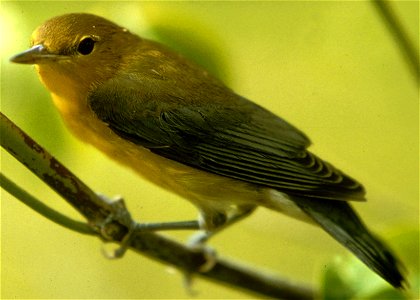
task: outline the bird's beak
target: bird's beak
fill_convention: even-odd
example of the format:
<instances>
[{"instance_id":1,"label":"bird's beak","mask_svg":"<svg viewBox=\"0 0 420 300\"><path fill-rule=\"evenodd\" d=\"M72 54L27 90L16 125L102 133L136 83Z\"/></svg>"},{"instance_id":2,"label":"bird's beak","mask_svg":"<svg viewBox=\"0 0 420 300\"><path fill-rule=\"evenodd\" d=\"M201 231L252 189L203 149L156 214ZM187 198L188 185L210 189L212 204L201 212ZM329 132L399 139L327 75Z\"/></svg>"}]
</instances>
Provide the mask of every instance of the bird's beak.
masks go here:
<instances>
[{"instance_id":1,"label":"bird's beak","mask_svg":"<svg viewBox=\"0 0 420 300\"><path fill-rule=\"evenodd\" d=\"M10 61L17 63L24 64L40 64L45 63L50 61L54 61L59 59L64 58L64 56L50 53L42 44L38 44L29 49L14 56L10 58Z\"/></svg>"}]
</instances>

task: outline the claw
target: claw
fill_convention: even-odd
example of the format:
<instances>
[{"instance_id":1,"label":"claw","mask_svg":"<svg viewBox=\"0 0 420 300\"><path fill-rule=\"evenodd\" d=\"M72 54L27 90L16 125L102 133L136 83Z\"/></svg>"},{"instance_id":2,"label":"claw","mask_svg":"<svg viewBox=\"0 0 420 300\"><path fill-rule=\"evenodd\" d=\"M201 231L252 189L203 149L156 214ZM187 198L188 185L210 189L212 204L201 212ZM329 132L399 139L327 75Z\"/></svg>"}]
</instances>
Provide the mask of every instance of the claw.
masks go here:
<instances>
[{"instance_id":1,"label":"claw","mask_svg":"<svg viewBox=\"0 0 420 300\"><path fill-rule=\"evenodd\" d=\"M117 259L122 257L124 253L123 251L121 254L121 246L117 244L111 243L106 243L108 244L104 244L101 249L102 254L108 259ZM111 248L112 246L112 250Z\"/></svg>"},{"instance_id":2,"label":"claw","mask_svg":"<svg viewBox=\"0 0 420 300\"><path fill-rule=\"evenodd\" d=\"M198 270L198 272L203 273L209 272L215 266L217 262L217 255L216 251L212 248L208 247L204 247L202 250L203 254L205 258L205 263L200 266Z\"/></svg>"},{"instance_id":3,"label":"claw","mask_svg":"<svg viewBox=\"0 0 420 300\"><path fill-rule=\"evenodd\" d=\"M204 257L205 257L205 263L200 266L196 271L196 272L203 273L210 271L216 264L217 260L216 259L216 252L214 249L207 247L202 246L201 248L195 248L194 251L200 251L202 252ZM198 291L193 288L193 286L194 272L185 272L184 275L183 281L183 285L187 292L189 296L194 297L198 295Z\"/></svg>"},{"instance_id":4,"label":"claw","mask_svg":"<svg viewBox=\"0 0 420 300\"><path fill-rule=\"evenodd\" d=\"M206 261L197 271L203 273L210 271L216 263L216 255L217 257L216 251L212 248L205 246L205 244L210 237L212 236L212 232L198 232L190 237L187 243L187 246L194 251L198 252L202 252L204 257L205 257Z\"/></svg>"},{"instance_id":5,"label":"claw","mask_svg":"<svg viewBox=\"0 0 420 300\"><path fill-rule=\"evenodd\" d=\"M116 221L124 225L129 229L127 234L123 238L119 247L114 250L108 250L103 247L102 252L106 258L113 259L120 258L124 255L128 248L130 244L135 227L136 228L137 224L132 218L126 207L124 200L121 196L117 196L112 199L107 198L105 195L99 194L98 195L101 199L108 204L110 211L109 215L104 221L97 225L102 235L106 238L110 238L109 229L107 225L111 223L112 221Z\"/></svg>"},{"instance_id":6,"label":"claw","mask_svg":"<svg viewBox=\"0 0 420 300\"><path fill-rule=\"evenodd\" d=\"M190 297L194 297L198 295L198 291L194 289L193 288L193 273L185 273L183 280L183 285L187 293Z\"/></svg>"},{"instance_id":7,"label":"claw","mask_svg":"<svg viewBox=\"0 0 420 300\"><path fill-rule=\"evenodd\" d=\"M195 272L204 273L210 271L215 265L217 261L216 256L217 258L216 251L212 248L205 246L205 244L212 234L213 233L206 231L202 231L204 232L199 232L191 236L187 242L187 246L192 250L199 253L202 253L206 261L201 265L198 268ZM193 290L192 285L193 281L194 271L185 273L183 282L185 288L187 292L190 296L196 296L198 291Z\"/></svg>"}]
</instances>

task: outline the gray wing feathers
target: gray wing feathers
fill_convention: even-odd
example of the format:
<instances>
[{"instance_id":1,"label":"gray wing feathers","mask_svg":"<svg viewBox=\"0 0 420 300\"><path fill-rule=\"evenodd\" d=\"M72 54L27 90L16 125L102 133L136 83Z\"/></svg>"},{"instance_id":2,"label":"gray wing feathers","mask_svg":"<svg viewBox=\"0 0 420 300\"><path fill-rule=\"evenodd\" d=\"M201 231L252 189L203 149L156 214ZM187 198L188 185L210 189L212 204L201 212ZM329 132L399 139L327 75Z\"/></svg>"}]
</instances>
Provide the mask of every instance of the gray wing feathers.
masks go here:
<instances>
[{"instance_id":1,"label":"gray wing feathers","mask_svg":"<svg viewBox=\"0 0 420 300\"><path fill-rule=\"evenodd\" d=\"M141 85L126 78L117 78L105 84L91 94L89 98L89 103L93 111L119 135L149 149L155 153L188 165L221 175L280 190L293 195L339 200L364 200L364 191L361 185L332 166L305 149L311 142L302 132L265 109L235 94L227 89L215 89L215 93L209 93L204 100L198 98L203 97L202 93L180 94L174 95L167 82L156 82L144 79ZM186 97L192 98L187 102Z\"/></svg>"},{"instance_id":2,"label":"gray wing feathers","mask_svg":"<svg viewBox=\"0 0 420 300\"><path fill-rule=\"evenodd\" d=\"M401 263L395 257L385 244L371 233L368 230L348 203L344 202L335 202L334 205L327 205L324 201L315 199L293 198L296 204L306 213L310 216L327 232L350 250L362 261L373 270L388 281L395 287L400 287L404 279L402 275L404 271Z\"/></svg>"}]
</instances>

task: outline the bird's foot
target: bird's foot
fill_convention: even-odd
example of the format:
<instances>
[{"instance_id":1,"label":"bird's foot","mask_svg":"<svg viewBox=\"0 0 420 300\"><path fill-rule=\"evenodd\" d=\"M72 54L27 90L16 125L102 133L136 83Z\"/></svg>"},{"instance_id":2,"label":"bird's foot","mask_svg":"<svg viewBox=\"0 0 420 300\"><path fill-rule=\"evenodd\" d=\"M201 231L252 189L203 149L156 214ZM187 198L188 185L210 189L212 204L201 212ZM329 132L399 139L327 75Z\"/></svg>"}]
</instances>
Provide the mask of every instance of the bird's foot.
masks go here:
<instances>
[{"instance_id":1,"label":"bird's foot","mask_svg":"<svg viewBox=\"0 0 420 300\"><path fill-rule=\"evenodd\" d=\"M130 245L134 232L146 232L170 230L194 230L201 229L198 220L188 221L162 222L163 223L138 223L133 220L128 210L122 197L118 196L111 199L103 195L99 194L98 195L106 204L106 206L109 211L108 217L103 221L95 226L106 240L112 240L113 226L109 226L114 222L117 222L126 227L128 231L121 240L118 248L112 247L103 248L102 251L107 258L113 259L122 257Z\"/></svg>"},{"instance_id":2,"label":"bird's foot","mask_svg":"<svg viewBox=\"0 0 420 300\"><path fill-rule=\"evenodd\" d=\"M196 270L189 272L185 273L184 278L184 286L187 291L189 295L194 296L198 293L192 289L192 285L193 283L194 273L204 273L208 272L213 269L217 262L217 255L216 251L212 248L205 245L207 241L210 237L211 233L205 231L203 232L199 232L192 235L187 242L187 246L193 251L198 253L202 253L205 262L201 264Z\"/></svg>"},{"instance_id":3,"label":"bird's foot","mask_svg":"<svg viewBox=\"0 0 420 300\"><path fill-rule=\"evenodd\" d=\"M203 253L204 259L205 257L205 262L200 266L197 271L201 273L204 273L209 271L213 268L217 261L217 254L214 249L210 247L205 245L205 244L211 235L211 233L205 232L198 232L190 237L187 243L187 245L191 250L196 252Z\"/></svg>"},{"instance_id":4,"label":"bird's foot","mask_svg":"<svg viewBox=\"0 0 420 300\"><path fill-rule=\"evenodd\" d=\"M108 216L104 221L97 225L102 236L106 239L111 239L112 235L112 230L109 225L110 224L115 221L123 225L128 228L128 232L125 234L117 248L107 249L104 246L102 249L104 256L111 259L121 258L125 253L129 246L134 232L138 225L132 218L128 210L122 197L121 196L117 196L112 199L110 199L103 195L99 194L98 195L107 205L110 212Z\"/></svg>"}]
</instances>

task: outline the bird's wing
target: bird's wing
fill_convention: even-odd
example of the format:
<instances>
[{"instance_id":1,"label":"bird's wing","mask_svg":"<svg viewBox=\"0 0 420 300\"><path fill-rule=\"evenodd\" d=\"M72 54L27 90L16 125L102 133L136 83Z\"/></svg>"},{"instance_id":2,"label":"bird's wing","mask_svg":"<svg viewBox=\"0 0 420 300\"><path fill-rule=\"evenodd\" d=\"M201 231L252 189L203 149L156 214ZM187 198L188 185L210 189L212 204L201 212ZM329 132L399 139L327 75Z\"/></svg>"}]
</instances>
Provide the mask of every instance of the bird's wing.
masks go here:
<instances>
[{"instance_id":1,"label":"bird's wing","mask_svg":"<svg viewBox=\"0 0 420 300\"><path fill-rule=\"evenodd\" d=\"M339 200L364 200L364 191L361 185L332 166L306 150L310 142L304 134L285 121L259 106L235 94L227 88L203 94L198 91L186 92L177 90L171 83L167 87L164 81L157 82L153 79L143 78L140 83L129 78L117 78L109 81L91 93L88 100L91 108L103 122L107 123L110 129L122 137L147 148L154 153L196 168L220 175L279 190L291 195Z\"/></svg>"}]
</instances>

